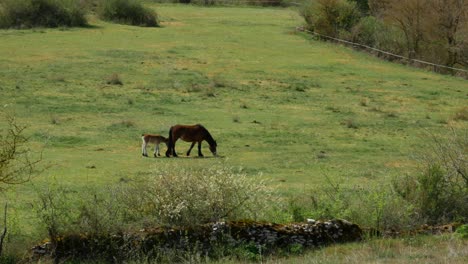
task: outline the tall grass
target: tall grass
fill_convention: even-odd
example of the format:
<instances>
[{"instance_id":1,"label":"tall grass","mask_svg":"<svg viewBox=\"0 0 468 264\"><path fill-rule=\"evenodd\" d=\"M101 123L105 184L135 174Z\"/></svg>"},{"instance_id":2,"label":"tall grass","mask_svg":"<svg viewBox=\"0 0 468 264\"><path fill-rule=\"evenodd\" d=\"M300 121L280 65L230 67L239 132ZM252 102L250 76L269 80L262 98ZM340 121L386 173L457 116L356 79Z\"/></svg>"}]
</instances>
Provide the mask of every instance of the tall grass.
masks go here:
<instances>
[{"instance_id":1,"label":"tall grass","mask_svg":"<svg viewBox=\"0 0 468 264\"><path fill-rule=\"evenodd\" d=\"M87 21L85 16L85 12L80 6L78 1L74 0L66 0L62 1L58 0L3 0L0 4L0 28L15 28L19 29L23 28L44 27L78 27L87 25Z\"/></svg>"}]
</instances>

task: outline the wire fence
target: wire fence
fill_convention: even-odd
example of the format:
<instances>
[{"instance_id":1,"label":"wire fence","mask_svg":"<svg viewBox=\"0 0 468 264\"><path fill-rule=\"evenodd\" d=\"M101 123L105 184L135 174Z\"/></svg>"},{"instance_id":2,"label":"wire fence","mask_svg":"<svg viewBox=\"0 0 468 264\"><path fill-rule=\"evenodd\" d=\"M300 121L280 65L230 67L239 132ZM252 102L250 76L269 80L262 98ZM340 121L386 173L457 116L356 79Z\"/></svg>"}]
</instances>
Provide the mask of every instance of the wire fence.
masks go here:
<instances>
[{"instance_id":1,"label":"wire fence","mask_svg":"<svg viewBox=\"0 0 468 264\"><path fill-rule=\"evenodd\" d=\"M297 27L296 30L301 31L312 34L321 38L327 39L353 46L363 48L369 50L395 58L403 60L410 62L416 63L433 67L433 71L439 72L435 69L439 68L448 70L458 72L468 73L468 70L459 68L452 67L444 65L429 62L417 59L415 59L392 53L382 50L363 44L353 42L333 37L325 35L312 31L306 29L302 27Z\"/></svg>"},{"instance_id":2,"label":"wire fence","mask_svg":"<svg viewBox=\"0 0 468 264\"><path fill-rule=\"evenodd\" d=\"M325 39L331 40L353 46L376 52L394 58L406 61L413 64L418 63L421 65L431 66L434 72L441 72L440 69L452 71L451 73L455 75L455 72L461 73L465 73L465 78L468 78L468 70L430 62L417 59L411 58L401 55L396 54L363 44L354 42L325 35L312 31L306 29L302 27L297 27L296 30L301 31L312 34L318 37ZM250 5L270 5L293 6L301 6L303 3L295 2L291 2L279 0L192 0L192 2L204 3L208 4L221 5L237 5L241 4Z\"/></svg>"}]
</instances>

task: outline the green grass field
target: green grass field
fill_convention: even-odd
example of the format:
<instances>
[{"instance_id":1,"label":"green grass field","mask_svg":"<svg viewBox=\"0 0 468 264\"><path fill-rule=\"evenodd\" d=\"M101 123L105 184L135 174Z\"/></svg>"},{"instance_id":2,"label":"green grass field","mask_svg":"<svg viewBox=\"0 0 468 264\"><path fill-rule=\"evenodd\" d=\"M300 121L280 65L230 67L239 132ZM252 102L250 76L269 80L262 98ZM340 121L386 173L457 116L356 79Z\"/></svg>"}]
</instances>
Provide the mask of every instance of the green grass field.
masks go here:
<instances>
[{"instance_id":1,"label":"green grass field","mask_svg":"<svg viewBox=\"0 0 468 264\"><path fill-rule=\"evenodd\" d=\"M163 28L144 28L106 23L91 17L91 28L65 29L0 30L0 106L5 113L14 113L20 122L28 126L27 132L32 150L43 152L43 164L50 167L26 185L17 186L0 197L9 201L12 214L18 220L12 230L29 241L39 239L35 215L30 206L36 201L36 188L54 182L68 186L77 192L89 188L116 184L132 176L144 174L162 164L170 163L179 166L209 166L220 163L243 168L250 176L267 179L285 196L321 188L325 183L325 175L346 186L365 186L387 182L391 178L415 170L415 164L411 157L426 145L422 136L427 130L442 134L448 127L467 128L467 121L453 119L457 111L468 105L468 84L466 80L390 63L344 47L317 41L294 29L304 22L296 11L289 9L232 7L207 8L191 6L153 4L162 20ZM177 123L186 124L202 123L218 141L218 151L222 158L211 158L206 142L203 149L206 159L190 158L141 158L141 133L158 133L166 135L170 126ZM114 72L121 78L123 85L110 85L105 82ZM176 148L181 155L190 145L179 141ZM7 126L3 119L0 127Z\"/></svg>"}]
</instances>

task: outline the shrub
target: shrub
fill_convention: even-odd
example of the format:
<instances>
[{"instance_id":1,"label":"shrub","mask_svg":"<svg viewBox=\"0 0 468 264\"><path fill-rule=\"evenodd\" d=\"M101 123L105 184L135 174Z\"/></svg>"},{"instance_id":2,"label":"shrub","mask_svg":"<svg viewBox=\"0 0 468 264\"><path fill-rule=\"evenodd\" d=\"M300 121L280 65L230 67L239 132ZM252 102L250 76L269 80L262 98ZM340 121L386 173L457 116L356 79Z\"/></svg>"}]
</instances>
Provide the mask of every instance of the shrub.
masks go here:
<instances>
[{"instance_id":1,"label":"shrub","mask_svg":"<svg viewBox=\"0 0 468 264\"><path fill-rule=\"evenodd\" d=\"M452 221L466 221L468 218L468 163L466 155L468 152L468 132L462 133L453 130L446 138L430 135L431 144L427 152L422 154L420 160L420 173L416 175L406 177L404 180L400 179L394 185L398 193L407 201L415 205L415 209L417 213L423 221L431 224L441 224Z\"/></svg>"},{"instance_id":2,"label":"shrub","mask_svg":"<svg viewBox=\"0 0 468 264\"><path fill-rule=\"evenodd\" d=\"M111 75L107 77L106 83L110 85L123 85L123 82L120 77L117 73L115 73L111 74Z\"/></svg>"},{"instance_id":3,"label":"shrub","mask_svg":"<svg viewBox=\"0 0 468 264\"><path fill-rule=\"evenodd\" d=\"M157 14L152 10L143 6L141 2L137 0L102 0L99 5L98 12L99 16L104 20L124 24L139 26L154 27L158 27L159 25Z\"/></svg>"},{"instance_id":4,"label":"shrub","mask_svg":"<svg viewBox=\"0 0 468 264\"><path fill-rule=\"evenodd\" d=\"M241 172L227 168L215 166L207 169L193 168L182 169L182 168L166 166L145 177L139 177L117 186L110 187L104 190L89 189L78 192L74 192L66 188L55 184L39 191L39 203L36 207L38 215L52 240L64 234L71 233L93 234L97 235L110 234L124 230L129 226L140 228L144 226L190 226L202 223L224 220L231 220L247 218L255 219L261 216L260 209L267 208L266 204L271 201L271 193L264 183L251 179Z\"/></svg>"},{"instance_id":5,"label":"shrub","mask_svg":"<svg viewBox=\"0 0 468 264\"><path fill-rule=\"evenodd\" d=\"M346 126L347 128L358 129L359 127L358 123L353 119L347 119L343 121L342 120L341 124Z\"/></svg>"},{"instance_id":6,"label":"shrub","mask_svg":"<svg viewBox=\"0 0 468 264\"><path fill-rule=\"evenodd\" d=\"M464 239L468 239L468 224L465 224L457 228L456 233L457 236Z\"/></svg>"},{"instance_id":7,"label":"shrub","mask_svg":"<svg viewBox=\"0 0 468 264\"><path fill-rule=\"evenodd\" d=\"M324 219L341 218L346 219L364 227L368 227L380 230L387 230L391 229L400 230L419 224L412 217L412 206L392 191L389 185L374 186L367 188L363 188L359 186L345 188L338 184L331 183L324 187L309 194L305 194L291 198L286 210L290 216L292 221L304 221L308 218L316 219Z\"/></svg>"},{"instance_id":8,"label":"shrub","mask_svg":"<svg viewBox=\"0 0 468 264\"><path fill-rule=\"evenodd\" d=\"M256 219L261 216L261 211L265 209L266 205L270 200L270 190L262 183L249 178L246 174L224 167L215 166L210 168L184 168L171 167L161 168L154 172L151 177L140 182L127 190L125 197L126 204L133 215L140 215L148 221L161 225L176 225L187 226L221 220L233 220L243 218Z\"/></svg>"},{"instance_id":9,"label":"shrub","mask_svg":"<svg viewBox=\"0 0 468 264\"><path fill-rule=\"evenodd\" d=\"M67 0L63 1L57 0L3 0L0 4L0 28L21 28L44 27L65 27L86 26L87 22L85 17L85 13L76 0Z\"/></svg>"},{"instance_id":10,"label":"shrub","mask_svg":"<svg viewBox=\"0 0 468 264\"><path fill-rule=\"evenodd\" d=\"M369 16L363 18L353 27L351 32L352 34L352 41L370 46L375 46L377 42L377 33L383 30L383 23L378 20L375 17Z\"/></svg>"},{"instance_id":11,"label":"shrub","mask_svg":"<svg viewBox=\"0 0 468 264\"><path fill-rule=\"evenodd\" d=\"M460 109L455 113L455 114L453 118L454 120L467 121L468 121L468 107L464 107Z\"/></svg>"},{"instance_id":12,"label":"shrub","mask_svg":"<svg viewBox=\"0 0 468 264\"><path fill-rule=\"evenodd\" d=\"M56 243L59 236L69 232L73 230L72 224L73 214L74 210L71 210L70 198L70 192L64 188L58 188L55 186L51 186L39 191L38 194L39 202L35 205L35 209L39 219L40 219L40 223L46 230L50 240L52 243Z\"/></svg>"},{"instance_id":13,"label":"shrub","mask_svg":"<svg viewBox=\"0 0 468 264\"><path fill-rule=\"evenodd\" d=\"M360 19L360 21L352 28L347 40L358 43L366 45L389 52L396 54L402 54L405 49L405 45L404 34L400 30L395 27L391 25L386 24L382 21L372 16L368 16ZM387 59L394 59L394 57L387 57ZM381 56L387 56L389 55L378 54Z\"/></svg>"},{"instance_id":14,"label":"shrub","mask_svg":"<svg viewBox=\"0 0 468 264\"><path fill-rule=\"evenodd\" d=\"M355 2L350 2L346 0L314 0L306 3L301 10L301 14L305 19L310 29L322 34L334 37L338 36L340 31L350 31L353 26L360 20L360 13Z\"/></svg>"},{"instance_id":15,"label":"shrub","mask_svg":"<svg viewBox=\"0 0 468 264\"><path fill-rule=\"evenodd\" d=\"M361 12L361 13L366 14L370 12L369 7L368 0L349 0L355 2L356 2L357 6Z\"/></svg>"}]
</instances>

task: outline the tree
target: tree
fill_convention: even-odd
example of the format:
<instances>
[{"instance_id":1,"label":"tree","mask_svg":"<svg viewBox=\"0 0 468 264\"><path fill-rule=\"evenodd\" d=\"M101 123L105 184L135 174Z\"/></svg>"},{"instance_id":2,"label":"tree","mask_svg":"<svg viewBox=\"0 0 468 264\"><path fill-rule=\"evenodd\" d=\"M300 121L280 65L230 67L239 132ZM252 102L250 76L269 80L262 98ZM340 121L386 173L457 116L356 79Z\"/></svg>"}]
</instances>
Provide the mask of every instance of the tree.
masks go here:
<instances>
[{"instance_id":1,"label":"tree","mask_svg":"<svg viewBox=\"0 0 468 264\"><path fill-rule=\"evenodd\" d=\"M435 41L439 40L443 40L445 43L446 58L444 62L446 66L453 66L457 63L461 63L463 64L460 58L460 50L465 41L466 42L465 38L461 37L459 33L463 28L468 26L468 1L464 0L431 0L429 4L430 6L430 14L434 25L432 33Z\"/></svg>"},{"instance_id":2,"label":"tree","mask_svg":"<svg viewBox=\"0 0 468 264\"><path fill-rule=\"evenodd\" d=\"M40 162L40 159L36 160L31 160L30 156L30 152L26 147L28 139L24 135L24 131L26 127L18 124L15 118L11 116L7 116L8 129L1 131L0 138L0 191L4 191L7 186L24 183L30 180L31 177L35 171L35 165Z\"/></svg>"},{"instance_id":3,"label":"tree","mask_svg":"<svg viewBox=\"0 0 468 264\"><path fill-rule=\"evenodd\" d=\"M305 19L310 29L327 36L337 37L341 31L350 31L353 26L358 23L360 17L360 13L355 2L351 2L346 0L314 0L307 3L305 7L301 11L302 15Z\"/></svg>"},{"instance_id":4,"label":"tree","mask_svg":"<svg viewBox=\"0 0 468 264\"><path fill-rule=\"evenodd\" d=\"M385 8L384 17L392 22L404 32L409 57L412 58L419 57L421 53L421 44L425 37L425 25L429 20L427 19L428 9L428 5L426 0L408 0L404 1L396 0L388 0L388 3L381 8Z\"/></svg>"},{"instance_id":5,"label":"tree","mask_svg":"<svg viewBox=\"0 0 468 264\"><path fill-rule=\"evenodd\" d=\"M0 193L5 190L9 186L28 182L35 171L36 166L42 159L31 160L29 156L30 151L26 147L28 139L24 135L24 131L26 127L18 124L15 118L11 116L7 116L6 118L8 125L6 130L0 130ZM0 256L1 256L7 231L7 204L5 204L4 213L4 223L3 229L0 234Z\"/></svg>"},{"instance_id":6,"label":"tree","mask_svg":"<svg viewBox=\"0 0 468 264\"><path fill-rule=\"evenodd\" d=\"M391 0L369 0L368 3L369 8L371 15L375 16L376 17L380 17L388 7Z\"/></svg>"}]
</instances>

